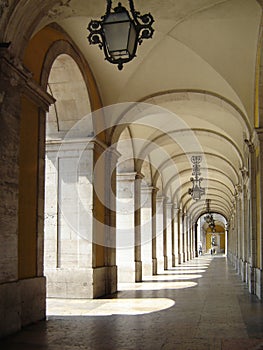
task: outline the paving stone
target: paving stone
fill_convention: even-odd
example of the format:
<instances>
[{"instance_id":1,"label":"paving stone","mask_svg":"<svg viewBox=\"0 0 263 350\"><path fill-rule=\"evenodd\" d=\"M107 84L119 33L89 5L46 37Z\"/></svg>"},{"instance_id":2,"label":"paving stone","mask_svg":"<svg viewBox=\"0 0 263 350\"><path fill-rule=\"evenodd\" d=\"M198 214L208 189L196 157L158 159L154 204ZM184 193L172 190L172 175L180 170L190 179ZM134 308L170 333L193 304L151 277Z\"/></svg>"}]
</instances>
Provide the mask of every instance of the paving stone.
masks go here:
<instances>
[{"instance_id":1,"label":"paving stone","mask_svg":"<svg viewBox=\"0 0 263 350\"><path fill-rule=\"evenodd\" d=\"M0 341L0 350L98 350L228 350L263 349L263 303L254 296L249 294L248 289L240 282L240 278L232 267L226 263L226 257L212 257L204 256L185 263L180 266L153 277L145 278L145 282L134 284L120 284L118 294L94 300L88 299L51 299L47 300L48 308L48 319L28 327L16 334ZM190 284L180 285L182 274ZM206 263L205 271L200 272ZM196 273L201 277L195 277Z\"/></svg>"}]
</instances>

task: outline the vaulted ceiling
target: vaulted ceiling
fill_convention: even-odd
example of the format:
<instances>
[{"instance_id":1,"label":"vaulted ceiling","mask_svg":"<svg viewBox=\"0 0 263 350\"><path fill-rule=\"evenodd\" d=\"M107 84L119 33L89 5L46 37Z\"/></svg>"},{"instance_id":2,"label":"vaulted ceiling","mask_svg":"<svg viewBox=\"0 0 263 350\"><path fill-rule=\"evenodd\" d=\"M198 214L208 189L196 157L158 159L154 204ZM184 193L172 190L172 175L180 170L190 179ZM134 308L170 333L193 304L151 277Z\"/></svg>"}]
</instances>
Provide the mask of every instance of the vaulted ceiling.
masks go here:
<instances>
[{"instance_id":1,"label":"vaulted ceiling","mask_svg":"<svg viewBox=\"0 0 263 350\"><path fill-rule=\"evenodd\" d=\"M132 142L135 170L143 170L144 159L151 164L151 184L156 186L174 203L196 217L205 209L205 196L200 202L194 202L188 194L192 172L191 155L202 154L201 172L204 179L202 184L206 189L206 198L211 198L211 210L217 211L229 218L232 211L238 186L242 180L242 171L248 168L248 151L245 139L249 140L253 137L255 92L255 77L259 34L261 19L261 5L255 0L134 0L135 8L143 14L151 12L155 20L153 38L145 41L138 49L137 57L120 71L105 60L102 52L98 47L89 45L87 38L87 25L91 19L99 19L105 12L106 0L48 0L40 4L33 0L10 1L10 13L6 12L6 25L1 35L3 41L12 41L11 48L15 53L19 40L26 41L44 27L55 22L71 37L85 57L94 75L105 110L105 115L110 115L107 120L109 127L118 125L122 133L127 127ZM64 96L57 102L63 112L62 100L67 100L66 95L78 102L79 106L74 105L74 111L67 107L67 114L74 113L74 118L69 118L70 122L83 118L83 114L88 113L89 105L85 107L81 97L76 98L66 88L63 92ZM78 88L82 87L78 72L73 70L67 79L79 82ZM112 114L112 105L122 104L118 116ZM61 125L66 125L65 114L56 116L61 119ZM130 120L124 112L133 110ZM123 0L123 5L128 6L127 1ZM53 74L53 80L60 80ZM138 102L135 107L130 102ZM75 111L80 111L77 117Z\"/></svg>"}]
</instances>

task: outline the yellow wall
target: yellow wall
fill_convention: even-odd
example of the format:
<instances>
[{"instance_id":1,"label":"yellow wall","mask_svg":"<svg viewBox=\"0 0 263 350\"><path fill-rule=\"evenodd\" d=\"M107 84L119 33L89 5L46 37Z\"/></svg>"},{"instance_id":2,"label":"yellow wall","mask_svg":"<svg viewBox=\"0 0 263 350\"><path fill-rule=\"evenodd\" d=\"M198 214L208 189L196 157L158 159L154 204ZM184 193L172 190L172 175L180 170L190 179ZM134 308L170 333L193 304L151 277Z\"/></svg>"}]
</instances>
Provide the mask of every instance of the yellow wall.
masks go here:
<instances>
[{"instance_id":1,"label":"yellow wall","mask_svg":"<svg viewBox=\"0 0 263 350\"><path fill-rule=\"evenodd\" d=\"M222 227L218 226L216 226L216 231L217 229L216 235L220 234L220 249L226 250L225 249L225 232L219 232L220 230L222 231ZM211 243L212 239L212 235L210 227L207 231L206 236L206 249L207 251L211 249L212 247Z\"/></svg>"},{"instance_id":2,"label":"yellow wall","mask_svg":"<svg viewBox=\"0 0 263 350\"><path fill-rule=\"evenodd\" d=\"M206 236L206 250L210 250L211 248L211 242L212 234L211 233L207 233Z\"/></svg>"},{"instance_id":3,"label":"yellow wall","mask_svg":"<svg viewBox=\"0 0 263 350\"><path fill-rule=\"evenodd\" d=\"M225 249L225 234L220 234L220 249L226 250Z\"/></svg>"}]
</instances>

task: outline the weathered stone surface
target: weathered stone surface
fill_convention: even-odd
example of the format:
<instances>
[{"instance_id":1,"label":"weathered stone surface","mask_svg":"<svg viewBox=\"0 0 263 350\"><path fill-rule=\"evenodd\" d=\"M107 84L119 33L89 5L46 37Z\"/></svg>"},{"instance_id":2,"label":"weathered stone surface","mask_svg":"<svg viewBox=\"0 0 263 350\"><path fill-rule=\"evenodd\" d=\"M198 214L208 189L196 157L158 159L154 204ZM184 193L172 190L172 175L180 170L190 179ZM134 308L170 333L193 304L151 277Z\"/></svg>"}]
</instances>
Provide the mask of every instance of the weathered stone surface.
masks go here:
<instances>
[{"instance_id":1,"label":"weathered stone surface","mask_svg":"<svg viewBox=\"0 0 263 350\"><path fill-rule=\"evenodd\" d=\"M26 279L19 282L20 286L21 300L21 325L24 326L36 321L40 320L45 319L46 301L46 277L40 277L38 278Z\"/></svg>"},{"instance_id":2,"label":"weathered stone surface","mask_svg":"<svg viewBox=\"0 0 263 350\"><path fill-rule=\"evenodd\" d=\"M75 267L76 268L72 268L58 269L46 269L47 281L47 293L48 297L69 298L93 298L93 268L82 269Z\"/></svg>"},{"instance_id":3,"label":"weathered stone surface","mask_svg":"<svg viewBox=\"0 0 263 350\"><path fill-rule=\"evenodd\" d=\"M18 282L14 282L12 283L0 284L0 316L1 314L0 321L0 337L13 333L17 331L21 328L21 309L20 290L20 286Z\"/></svg>"}]
</instances>

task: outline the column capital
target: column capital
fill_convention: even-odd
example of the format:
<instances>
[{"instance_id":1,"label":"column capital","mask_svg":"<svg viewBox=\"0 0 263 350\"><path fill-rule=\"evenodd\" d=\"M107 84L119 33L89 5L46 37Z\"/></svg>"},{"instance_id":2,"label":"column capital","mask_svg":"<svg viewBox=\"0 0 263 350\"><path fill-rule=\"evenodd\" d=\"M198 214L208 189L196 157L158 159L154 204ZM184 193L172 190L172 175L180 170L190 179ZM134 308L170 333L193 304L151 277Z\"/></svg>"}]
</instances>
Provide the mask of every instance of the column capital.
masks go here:
<instances>
[{"instance_id":1,"label":"column capital","mask_svg":"<svg viewBox=\"0 0 263 350\"><path fill-rule=\"evenodd\" d=\"M240 198L240 196L242 193L242 185L240 184L236 184L235 187L235 197L236 199Z\"/></svg>"},{"instance_id":2,"label":"column capital","mask_svg":"<svg viewBox=\"0 0 263 350\"><path fill-rule=\"evenodd\" d=\"M112 146L108 147L105 150L107 154L108 155L115 158L116 160L116 161L120 158L121 154L119 151L117 151L116 147Z\"/></svg>"},{"instance_id":3,"label":"column capital","mask_svg":"<svg viewBox=\"0 0 263 350\"><path fill-rule=\"evenodd\" d=\"M250 153L254 153L255 151L255 145L251 140L245 139L244 141L245 143L248 147Z\"/></svg>"},{"instance_id":4,"label":"column capital","mask_svg":"<svg viewBox=\"0 0 263 350\"><path fill-rule=\"evenodd\" d=\"M244 183L248 177L248 175L249 173L247 168L245 167L241 168L240 169L240 170L242 177Z\"/></svg>"},{"instance_id":5,"label":"column capital","mask_svg":"<svg viewBox=\"0 0 263 350\"><path fill-rule=\"evenodd\" d=\"M135 179L138 180L142 180L144 177L144 175L140 172L136 172Z\"/></svg>"},{"instance_id":6,"label":"column capital","mask_svg":"<svg viewBox=\"0 0 263 350\"><path fill-rule=\"evenodd\" d=\"M164 196L160 196L160 195L156 197L156 202L159 202L160 203L164 201Z\"/></svg>"},{"instance_id":7,"label":"column capital","mask_svg":"<svg viewBox=\"0 0 263 350\"><path fill-rule=\"evenodd\" d=\"M259 141L259 142L263 141L263 128L255 128L255 132ZM262 1L263 3L263 0Z\"/></svg>"},{"instance_id":8,"label":"column capital","mask_svg":"<svg viewBox=\"0 0 263 350\"><path fill-rule=\"evenodd\" d=\"M159 188L158 188L154 186L153 185L152 190L153 194L157 194L157 193L159 190Z\"/></svg>"},{"instance_id":9,"label":"column capital","mask_svg":"<svg viewBox=\"0 0 263 350\"><path fill-rule=\"evenodd\" d=\"M173 204L172 202L165 202L165 204L167 208L171 208L172 210Z\"/></svg>"},{"instance_id":10,"label":"column capital","mask_svg":"<svg viewBox=\"0 0 263 350\"><path fill-rule=\"evenodd\" d=\"M124 173L117 173L117 180L120 181L135 181L137 172L124 172L126 173L122 172Z\"/></svg>"},{"instance_id":11,"label":"column capital","mask_svg":"<svg viewBox=\"0 0 263 350\"><path fill-rule=\"evenodd\" d=\"M180 212L180 208L179 208L174 204L173 203L173 208L174 212L179 213Z\"/></svg>"},{"instance_id":12,"label":"column capital","mask_svg":"<svg viewBox=\"0 0 263 350\"><path fill-rule=\"evenodd\" d=\"M1 77L0 82L3 82L0 85L1 90L10 89L16 89L22 94L28 97L43 109L43 110L48 111L50 106L55 103L55 99L49 94L36 82L33 79L32 73L23 65L21 61L16 58L12 58L7 48L0 48L0 67ZM2 94L1 102L3 103L4 97Z\"/></svg>"}]
</instances>

